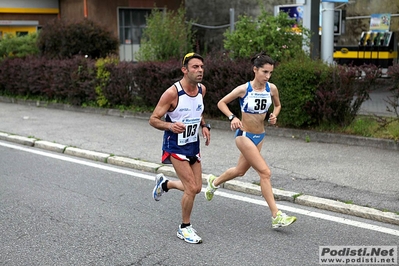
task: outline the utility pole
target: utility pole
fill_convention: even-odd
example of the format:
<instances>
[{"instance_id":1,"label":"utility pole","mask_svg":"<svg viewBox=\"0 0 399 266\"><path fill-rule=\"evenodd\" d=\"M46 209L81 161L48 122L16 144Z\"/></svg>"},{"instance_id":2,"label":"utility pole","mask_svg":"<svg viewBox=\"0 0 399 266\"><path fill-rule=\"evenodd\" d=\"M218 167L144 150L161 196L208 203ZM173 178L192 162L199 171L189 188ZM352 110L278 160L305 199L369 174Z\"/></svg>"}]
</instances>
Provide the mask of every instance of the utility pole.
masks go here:
<instances>
[{"instance_id":1,"label":"utility pole","mask_svg":"<svg viewBox=\"0 0 399 266\"><path fill-rule=\"evenodd\" d=\"M230 32L232 33L234 32L235 18L234 19L235 12L234 8L230 8Z\"/></svg>"},{"instance_id":2,"label":"utility pole","mask_svg":"<svg viewBox=\"0 0 399 266\"><path fill-rule=\"evenodd\" d=\"M297 0L296 3L298 4L302 4L304 9L303 12L303 27L309 29L311 33L310 43L311 47L303 46L303 50L310 53L312 59L320 59L320 42L319 29L320 7L320 0Z\"/></svg>"},{"instance_id":3,"label":"utility pole","mask_svg":"<svg viewBox=\"0 0 399 266\"><path fill-rule=\"evenodd\" d=\"M329 64L333 64L334 42L334 11L335 3L348 3L348 0L322 0L322 33L321 44L322 60Z\"/></svg>"}]
</instances>

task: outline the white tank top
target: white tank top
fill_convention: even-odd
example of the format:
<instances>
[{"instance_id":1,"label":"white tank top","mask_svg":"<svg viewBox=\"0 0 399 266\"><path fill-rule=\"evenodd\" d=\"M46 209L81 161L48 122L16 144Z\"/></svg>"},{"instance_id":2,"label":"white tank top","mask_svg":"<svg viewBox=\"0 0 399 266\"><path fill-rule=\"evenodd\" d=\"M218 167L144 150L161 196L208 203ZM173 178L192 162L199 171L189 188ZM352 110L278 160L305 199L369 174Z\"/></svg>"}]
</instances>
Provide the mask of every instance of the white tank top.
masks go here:
<instances>
[{"instance_id":1,"label":"white tank top","mask_svg":"<svg viewBox=\"0 0 399 266\"><path fill-rule=\"evenodd\" d=\"M267 82L264 90L260 92L254 91L250 83L251 82L248 82L247 91L244 97L239 99L241 110L242 112L255 114L259 114L266 113L272 103L272 101L269 83Z\"/></svg>"},{"instance_id":2,"label":"white tank top","mask_svg":"<svg viewBox=\"0 0 399 266\"><path fill-rule=\"evenodd\" d=\"M165 115L165 121L170 122L181 122L185 124L186 128L185 132L178 134L173 134L177 136L177 145L181 146L185 145L189 143L194 143L199 141L198 137L202 115L204 109L203 100L202 89L200 84L198 84L198 91L197 95L193 96L186 94L181 85L179 81L174 84L176 86L178 93L178 102L176 108L172 111L167 112ZM164 132L168 135L172 137L173 133L171 132Z\"/></svg>"}]
</instances>

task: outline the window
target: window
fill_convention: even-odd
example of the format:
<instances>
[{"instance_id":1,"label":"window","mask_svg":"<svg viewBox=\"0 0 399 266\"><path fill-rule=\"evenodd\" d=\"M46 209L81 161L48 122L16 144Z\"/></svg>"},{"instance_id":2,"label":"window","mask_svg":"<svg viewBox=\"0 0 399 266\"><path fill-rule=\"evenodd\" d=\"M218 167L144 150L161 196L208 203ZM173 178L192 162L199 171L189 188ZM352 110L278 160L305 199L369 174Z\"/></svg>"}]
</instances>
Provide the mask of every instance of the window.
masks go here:
<instances>
[{"instance_id":1,"label":"window","mask_svg":"<svg viewBox=\"0 0 399 266\"><path fill-rule=\"evenodd\" d=\"M147 16L151 13L151 9L119 9L119 28L120 44L140 44L143 30L146 26L146 20Z\"/></svg>"},{"instance_id":2,"label":"window","mask_svg":"<svg viewBox=\"0 0 399 266\"><path fill-rule=\"evenodd\" d=\"M341 27L342 19L342 10L334 10L334 35L341 35L341 31L342 25Z\"/></svg>"},{"instance_id":3,"label":"window","mask_svg":"<svg viewBox=\"0 0 399 266\"><path fill-rule=\"evenodd\" d=\"M20 37L28 35L28 32L26 31L17 31L16 34L17 37Z\"/></svg>"}]
</instances>

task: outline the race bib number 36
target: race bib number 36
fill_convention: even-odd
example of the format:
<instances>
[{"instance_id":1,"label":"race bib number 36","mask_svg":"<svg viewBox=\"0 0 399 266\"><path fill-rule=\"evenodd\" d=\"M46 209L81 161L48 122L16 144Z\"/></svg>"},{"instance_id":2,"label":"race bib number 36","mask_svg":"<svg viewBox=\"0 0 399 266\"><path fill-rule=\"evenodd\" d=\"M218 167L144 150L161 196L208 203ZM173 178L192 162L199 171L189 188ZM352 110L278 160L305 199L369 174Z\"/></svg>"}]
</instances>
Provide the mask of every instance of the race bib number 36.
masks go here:
<instances>
[{"instance_id":1,"label":"race bib number 36","mask_svg":"<svg viewBox=\"0 0 399 266\"><path fill-rule=\"evenodd\" d=\"M190 143L198 141L198 130L200 126L201 118L192 118L188 119L184 119L182 122L186 125L186 130L182 133L178 134L178 145L181 146Z\"/></svg>"},{"instance_id":2,"label":"race bib number 36","mask_svg":"<svg viewBox=\"0 0 399 266\"><path fill-rule=\"evenodd\" d=\"M252 112L263 112L267 111L271 104L271 99L269 96L262 94L252 94L248 96L248 110Z\"/></svg>"}]
</instances>

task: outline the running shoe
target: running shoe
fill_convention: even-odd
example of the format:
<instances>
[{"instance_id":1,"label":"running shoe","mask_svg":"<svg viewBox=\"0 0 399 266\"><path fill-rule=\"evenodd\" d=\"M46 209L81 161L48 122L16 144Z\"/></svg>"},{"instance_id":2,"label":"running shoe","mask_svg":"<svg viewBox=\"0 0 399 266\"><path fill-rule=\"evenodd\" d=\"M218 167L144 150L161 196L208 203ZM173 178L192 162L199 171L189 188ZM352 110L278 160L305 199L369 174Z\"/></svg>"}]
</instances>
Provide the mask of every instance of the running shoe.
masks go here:
<instances>
[{"instance_id":1,"label":"running shoe","mask_svg":"<svg viewBox=\"0 0 399 266\"><path fill-rule=\"evenodd\" d=\"M288 216L280 211L278 211L276 217L274 218L272 218L272 228L276 228L288 226L295 222L297 218L294 216Z\"/></svg>"},{"instance_id":2,"label":"running shoe","mask_svg":"<svg viewBox=\"0 0 399 266\"><path fill-rule=\"evenodd\" d=\"M153 197L155 201L159 201L160 199L160 198L164 192L164 190L162 188L162 184L167 180L169 180L161 173L159 174L157 174L155 178L155 186L153 190Z\"/></svg>"},{"instance_id":3,"label":"running shoe","mask_svg":"<svg viewBox=\"0 0 399 266\"><path fill-rule=\"evenodd\" d=\"M200 236L198 236L196 231L191 225L182 229L180 225L179 224L179 228L177 232L177 237L183 240L188 243L195 244L203 243L202 242L202 240Z\"/></svg>"},{"instance_id":4,"label":"running shoe","mask_svg":"<svg viewBox=\"0 0 399 266\"><path fill-rule=\"evenodd\" d=\"M212 175L210 175L207 180L207 187L205 193L205 198L209 201L213 199L214 193L218 187L215 187L213 184L213 182L216 178L216 176Z\"/></svg>"}]
</instances>

